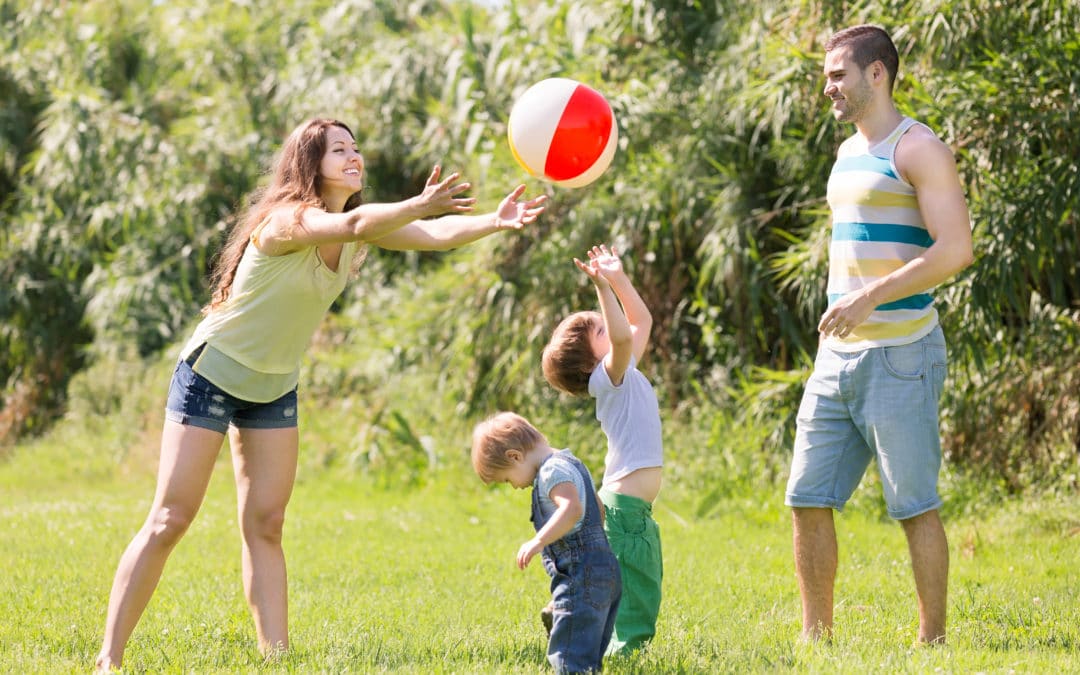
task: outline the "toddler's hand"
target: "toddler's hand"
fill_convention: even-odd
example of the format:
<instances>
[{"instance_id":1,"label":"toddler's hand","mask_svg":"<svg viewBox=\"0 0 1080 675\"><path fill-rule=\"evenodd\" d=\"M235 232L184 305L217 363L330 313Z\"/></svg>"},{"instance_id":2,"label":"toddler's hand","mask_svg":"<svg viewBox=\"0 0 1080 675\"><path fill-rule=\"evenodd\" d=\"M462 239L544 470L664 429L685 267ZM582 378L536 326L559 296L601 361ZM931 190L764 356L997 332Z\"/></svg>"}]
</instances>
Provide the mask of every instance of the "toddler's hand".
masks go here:
<instances>
[{"instance_id":1,"label":"toddler's hand","mask_svg":"<svg viewBox=\"0 0 1080 675\"><path fill-rule=\"evenodd\" d=\"M587 251L589 260L586 264L574 257L575 264L590 277L593 282L599 287L607 287L614 276L624 273L621 261L614 249L608 249L606 245L601 244Z\"/></svg>"},{"instance_id":2,"label":"toddler's hand","mask_svg":"<svg viewBox=\"0 0 1080 675\"><path fill-rule=\"evenodd\" d=\"M528 565L532 558L543 549L543 545L538 538L534 538L520 545L516 559L518 568L524 570Z\"/></svg>"}]
</instances>

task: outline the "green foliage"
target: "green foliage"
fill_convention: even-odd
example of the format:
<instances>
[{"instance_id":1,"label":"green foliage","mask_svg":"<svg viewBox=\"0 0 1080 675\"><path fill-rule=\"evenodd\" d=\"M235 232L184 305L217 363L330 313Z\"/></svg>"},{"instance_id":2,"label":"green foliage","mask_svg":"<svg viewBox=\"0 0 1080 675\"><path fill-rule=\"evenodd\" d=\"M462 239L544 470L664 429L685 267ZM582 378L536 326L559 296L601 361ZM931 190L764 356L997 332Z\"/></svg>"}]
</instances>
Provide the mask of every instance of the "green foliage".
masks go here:
<instances>
[{"instance_id":1,"label":"green foliage","mask_svg":"<svg viewBox=\"0 0 1080 675\"><path fill-rule=\"evenodd\" d=\"M814 327L824 305L829 230L823 190L836 145L849 132L827 114L821 91L821 43L835 28L866 20L891 29L903 58L896 94L902 109L931 125L954 150L972 211L978 262L936 294L953 351L953 382L946 399L948 456L1006 479L1007 485L1061 475L1080 437L1075 407L1050 403L1055 432L1024 437L1030 414L1015 404L1019 373L1040 372L1065 401L1072 393L1080 283L1076 111L1079 5L1055 0L851 3L842 0L742 3L733 0L473 3L430 0L406 3L315 0L281 3L102 0L65 4L6 0L0 4L0 207L5 225L0 234L0 437L38 431L63 410L69 378L91 361L151 356L180 340L206 298L205 275L231 219L258 182L281 138L306 116L333 115L352 125L367 160L368 200L389 201L413 194L436 163L467 174L484 208L490 208L523 177L505 145L506 119L515 97L540 78L563 75L592 83L610 99L620 126L620 147L609 173L585 190L564 190L529 181L530 192L548 190L554 198L541 221L521 234L500 236L449 255L372 252L323 338L356 345L393 344L392 356L319 362L313 393L370 410L370 434L324 458L365 457L373 445L413 447L416 472L425 464L415 444L427 421L393 391L417 387L468 421L499 407L583 423L590 411L553 395L535 366L550 329L569 311L595 306L594 294L569 260L599 240L615 243L657 320L647 368L672 416L721 408L725 427L709 432L719 445L744 426L776 429L744 449L754 461L779 467L786 457L792 405L817 342ZM994 433L979 422L989 410L1006 418Z\"/></svg>"},{"instance_id":2,"label":"green foliage","mask_svg":"<svg viewBox=\"0 0 1080 675\"><path fill-rule=\"evenodd\" d=\"M959 391L949 398L946 414L945 436L951 449L949 459L968 470L999 477L1014 492L1034 484L1050 484L1066 492L1078 487L1076 460L1080 447L1080 312L1065 312L1044 304L1040 297L1032 296L1029 328L1022 341L966 379L961 379Z\"/></svg>"},{"instance_id":3,"label":"green foliage","mask_svg":"<svg viewBox=\"0 0 1080 675\"><path fill-rule=\"evenodd\" d=\"M1076 3L1038 2L997 3L975 0L967 3L947 3L940 14L913 25L911 41L924 44L927 75L912 86L910 104L932 124L945 130L959 157L959 166L968 186L980 264L973 269L965 288L974 311L966 318L965 345L982 352L989 345L1010 349L1010 341L997 339L1000 328L1023 339L1039 306L1075 308L1080 292L1080 243L1075 235L1080 227L1080 143L1074 130L1078 120L1073 94L1080 85L1080 74L1071 65L1080 61L1080 45L1074 29L1080 19L1080 7Z\"/></svg>"}]
</instances>

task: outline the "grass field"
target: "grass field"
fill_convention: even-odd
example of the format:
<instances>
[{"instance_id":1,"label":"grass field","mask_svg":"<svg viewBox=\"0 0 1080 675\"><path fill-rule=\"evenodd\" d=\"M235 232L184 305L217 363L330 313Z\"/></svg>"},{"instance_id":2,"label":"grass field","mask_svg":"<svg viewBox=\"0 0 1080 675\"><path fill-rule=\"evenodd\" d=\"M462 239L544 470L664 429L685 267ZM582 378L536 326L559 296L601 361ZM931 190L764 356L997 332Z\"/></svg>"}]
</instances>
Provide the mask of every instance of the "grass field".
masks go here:
<instances>
[{"instance_id":1,"label":"grass field","mask_svg":"<svg viewBox=\"0 0 1080 675\"><path fill-rule=\"evenodd\" d=\"M233 487L227 454L223 454L201 514L169 562L160 587L127 649L125 672L299 672L526 673L547 671L538 610L547 600L547 578L538 564L521 573L512 564L518 543L529 536L528 491L484 487L461 467L444 469L419 488L392 490L351 472L302 466L285 531L290 573L291 653L273 665L260 662L241 588ZM899 527L883 518L871 480L838 521L840 555L835 640L829 645L798 645L799 603L791 559L790 522L779 491L723 499L705 518L694 517L698 496L670 482L656 507L664 543L666 578L658 638L649 651L635 659L608 661L608 673L819 672L1075 672L1080 670L1080 501L1073 499L1020 500L946 513L952 558L948 647L915 647L917 617L905 543ZM70 434L18 450L0 468L0 673L87 672L99 645L110 583L119 555L145 515L153 489L152 468L128 459L125 471L104 470Z\"/></svg>"}]
</instances>

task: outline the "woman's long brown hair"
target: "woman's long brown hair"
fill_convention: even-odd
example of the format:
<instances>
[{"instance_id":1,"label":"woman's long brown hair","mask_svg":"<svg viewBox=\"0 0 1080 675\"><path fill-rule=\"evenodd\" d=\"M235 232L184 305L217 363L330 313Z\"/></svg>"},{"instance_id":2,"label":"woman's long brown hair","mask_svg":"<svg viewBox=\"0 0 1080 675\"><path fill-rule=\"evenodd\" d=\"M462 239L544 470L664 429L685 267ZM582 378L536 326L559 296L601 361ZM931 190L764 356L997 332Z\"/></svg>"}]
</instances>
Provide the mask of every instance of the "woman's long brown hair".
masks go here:
<instances>
[{"instance_id":1,"label":"woman's long brown hair","mask_svg":"<svg viewBox=\"0 0 1080 675\"><path fill-rule=\"evenodd\" d=\"M326 205L320 196L321 180L319 168L327 147L326 138L328 128L335 126L342 128L355 138L350 128L342 122L331 119L318 118L301 123L287 138L275 163L270 184L255 193L250 206L238 216L236 223L216 260L211 277L212 294L210 303L202 309L204 314L218 307L228 299L237 268L252 234L257 226L265 220L271 211L283 205L295 205L294 217L297 224L304 209L311 207L326 209ZM361 192L357 192L348 199L344 207L346 211L362 204Z\"/></svg>"}]
</instances>

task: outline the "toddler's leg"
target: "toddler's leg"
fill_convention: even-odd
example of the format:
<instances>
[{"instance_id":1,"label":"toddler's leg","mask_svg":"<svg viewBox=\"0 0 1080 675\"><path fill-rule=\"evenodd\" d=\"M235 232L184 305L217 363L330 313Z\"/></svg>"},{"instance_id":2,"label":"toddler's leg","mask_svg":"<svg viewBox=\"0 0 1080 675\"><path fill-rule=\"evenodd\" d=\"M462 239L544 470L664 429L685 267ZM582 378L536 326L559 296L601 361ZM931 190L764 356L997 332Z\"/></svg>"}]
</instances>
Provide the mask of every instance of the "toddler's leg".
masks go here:
<instances>
[{"instance_id":1,"label":"toddler's leg","mask_svg":"<svg viewBox=\"0 0 1080 675\"><path fill-rule=\"evenodd\" d=\"M586 673L600 670L601 664L597 656L600 651L602 620L597 616L597 612L580 600L580 593L577 593L579 602L571 603L556 602L552 615L553 621L548 645L547 658L556 673Z\"/></svg>"},{"instance_id":2,"label":"toddler's leg","mask_svg":"<svg viewBox=\"0 0 1080 675\"><path fill-rule=\"evenodd\" d=\"M609 617L613 604L617 604L620 591L617 566L609 552L605 552L607 564L602 557L599 565L590 555L575 573L580 573L573 583L553 584L553 623L548 646L548 659L557 673L599 672L602 668L604 649L611 632L611 621Z\"/></svg>"}]
</instances>

